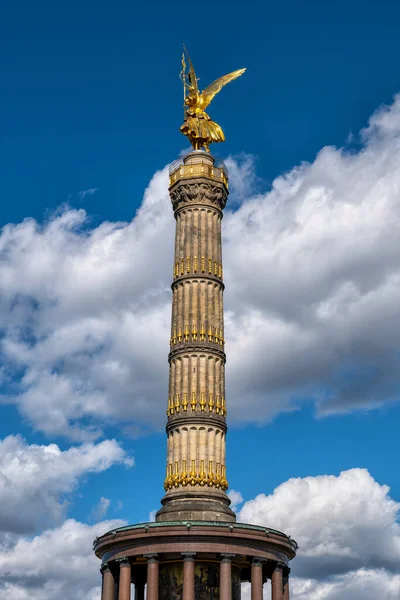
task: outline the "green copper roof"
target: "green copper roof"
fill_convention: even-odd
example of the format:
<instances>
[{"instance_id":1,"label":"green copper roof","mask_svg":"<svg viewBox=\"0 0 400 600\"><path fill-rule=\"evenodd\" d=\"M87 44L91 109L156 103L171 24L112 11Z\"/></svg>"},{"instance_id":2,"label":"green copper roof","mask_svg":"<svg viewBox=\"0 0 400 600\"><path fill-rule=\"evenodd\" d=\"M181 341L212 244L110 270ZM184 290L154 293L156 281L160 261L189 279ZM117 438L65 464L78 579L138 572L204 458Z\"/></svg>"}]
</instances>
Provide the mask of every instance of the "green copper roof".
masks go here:
<instances>
[{"instance_id":1,"label":"green copper roof","mask_svg":"<svg viewBox=\"0 0 400 600\"><path fill-rule=\"evenodd\" d=\"M114 529L102 535L112 534L119 532L133 530L148 527L149 529L160 528L167 526L189 526L225 527L229 529L233 528L236 529L247 529L269 533L274 533L282 536L290 540L292 539L281 531L256 525L239 523L222 522L212 521L168 521L164 522L147 522L122 527Z\"/></svg>"}]
</instances>

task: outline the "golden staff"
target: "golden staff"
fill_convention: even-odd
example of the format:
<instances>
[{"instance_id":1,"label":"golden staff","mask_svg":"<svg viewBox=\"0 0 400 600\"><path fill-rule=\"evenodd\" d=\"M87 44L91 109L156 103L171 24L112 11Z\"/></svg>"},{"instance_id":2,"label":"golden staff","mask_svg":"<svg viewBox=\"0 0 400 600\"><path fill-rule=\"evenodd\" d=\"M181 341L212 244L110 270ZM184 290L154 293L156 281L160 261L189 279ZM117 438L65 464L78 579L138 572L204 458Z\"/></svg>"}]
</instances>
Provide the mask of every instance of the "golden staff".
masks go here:
<instances>
[{"instance_id":1,"label":"golden staff","mask_svg":"<svg viewBox=\"0 0 400 600\"><path fill-rule=\"evenodd\" d=\"M184 121L186 121L186 111L185 107L186 93L186 65L184 51L182 54L182 70L180 73L180 78L183 83L183 97L184 101L183 105L184 113Z\"/></svg>"}]
</instances>

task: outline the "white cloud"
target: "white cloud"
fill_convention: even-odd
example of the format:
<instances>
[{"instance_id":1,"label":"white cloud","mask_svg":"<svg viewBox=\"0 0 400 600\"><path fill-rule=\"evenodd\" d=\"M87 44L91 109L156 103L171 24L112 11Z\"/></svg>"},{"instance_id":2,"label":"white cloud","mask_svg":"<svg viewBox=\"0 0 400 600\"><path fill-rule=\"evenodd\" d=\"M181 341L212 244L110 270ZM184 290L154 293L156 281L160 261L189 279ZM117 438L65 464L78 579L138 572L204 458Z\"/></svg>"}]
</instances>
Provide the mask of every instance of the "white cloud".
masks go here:
<instances>
[{"instance_id":1,"label":"white cloud","mask_svg":"<svg viewBox=\"0 0 400 600\"><path fill-rule=\"evenodd\" d=\"M111 504L111 503L110 499L103 497L101 497L98 503L94 508L92 512L92 514L93 518L97 521L103 518L106 514Z\"/></svg>"},{"instance_id":2,"label":"white cloud","mask_svg":"<svg viewBox=\"0 0 400 600\"><path fill-rule=\"evenodd\" d=\"M154 410L154 397L162 404L167 376L166 355L170 314L168 283L168 275L171 271L174 223L167 190L167 174L166 170L155 175L146 193L143 204L132 223L104 223L91 231L88 227L86 213L81 210L65 210L42 226L29 219L16 226L7 225L0 236L0 268L4 293L0 299L0 329L5 333L0 345L8 366L3 375L7 389L2 402L15 402L25 418L49 435L65 435L78 440L93 438L101 434L100 422L116 419L135 420L139 422L163 423L163 411Z\"/></svg>"},{"instance_id":3,"label":"white cloud","mask_svg":"<svg viewBox=\"0 0 400 600\"><path fill-rule=\"evenodd\" d=\"M91 196L95 194L98 190L98 188L88 188L90 189L83 190L78 192L78 195L81 200L82 200L87 196Z\"/></svg>"},{"instance_id":4,"label":"white cloud","mask_svg":"<svg viewBox=\"0 0 400 600\"><path fill-rule=\"evenodd\" d=\"M97 444L89 443L63 451L55 444L45 445L28 445L20 436L10 436L0 441L0 532L14 534L34 533L38 528L55 524L61 521L68 507L69 494L75 490L81 478L90 473L99 473L120 462L129 467L134 463L115 440L106 440Z\"/></svg>"},{"instance_id":5,"label":"white cloud","mask_svg":"<svg viewBox=\"0 0 400 600\"><path fill-rule=\"evenodd\" d=\"M254 180L248 157L230 163L235 194L243 200L237 211L226 211L224 222L224 254L226 281L227 395L231 421L266 421L280 411L296 408L304 397L313 399L320 414L370 408L399 400L400 268L397 249L400 230L400 95L390 107L379 109L362 135L364 146L358 153L329 147L323 149L312 164L305 163L275 180L269 193L243 198L247 179ZM130 223L106 223L91 229L84 211L65 209L41 226L31 219L3 228L0 238L0 274L2 285L0 308L1 351L5 362L0 368L4 391L2 401L15 403L25 418L49 435L66 435L75 440L93 439L100 434L103 422L121 422L137 434L140 427L159 426L164 421L167 387L167 360L170 314L170 285L173 256L174 221L167 191L167 168L156 173L145 193L143 204Z\"/></svg>"},{"instance_id":6,"label":"white cloud","mask_svg":"<svg viewBox=\"0 0 400 600\"><path fill-rule=\"evenodd\" d=\"M68 600L98 600L100 594L101 576L99 572L100 562L95 556L92 550L93 539L111 529L124 525L125 521L103 521L91 527L71 519L64 522L61 527L44 531L41 535L30 539L21 538L13 548L0 549L0 596L13 600Z\"/></svg>"},{"instance_id":7,"label":"white cloud","mask_svg":"<svg viewBox=\"0 0 400 600\"><path fill-rule=\"evenodd\" d=\"M148 521L150 522L154 522L155 520L156 514L158 510L159 509L155 509L151 510L148 517Z\"/></svg>"},{"instance_id":8,"label":"white cloud","mask_svg":"<svg viewBox=\"0 0 400 600\"><path fill-rule=\"evenodd\" d=\"M292 600L340 600L345 597L354 600L399 600L400 575L398 571L400 549L398 545L400 537L396 517L400 508L389 496L389 489L376 483L366 471L355 469L342 473L339 477L325 476L290 480L279 486L271 496L260 496L246 503L239 515L240 521L252 521L285 529L297 537L301 544L298 556L292 564L291 595ZM99 562L92 552L92 540L108 530L124 525L124 521L109 521L90 526L69 519L56 529L49 529L32 539L22 538L11 546L0 548L0 594L12 600L55 600L61 597L65 600L98 600L100 592ZM242 600L249 598L249 585L242 585ZM264 585L264 600L270 599L270 583ZM364 563L362 567L354 568L355 559Z\"/></svg>"},{"instance_id":9,"label":"white cloud","mask_svg":"<svg viewBox=\"0 0 400 600\"><path fill-rule=\"evenodd\" d=\"M327 581L293 579L292 584L292 592L291 597L295 600L343 600L341 599L362 600L398 600L400 597L400 575L389 573L382 569L378 570L370 569L371 570L361 569L356 571L347 573L345 575L334 577Z\"/></svg>"},{"instance_id":10,"label":"white cloud","mask_svg":"<svg viewBox=\"0 0 400 600\"><path fill-rule=\"evenodd\" d=\"M399 600L400 594L400 575L394 575L383 570L371 570L362 569L340 576L332 577L325 581L291 577L290 586L290 600L377 600ZM249 583L242 583L241 600L251 600L251 587ZM264 585L264 591L263 596L264 600L271 600L271 584L269 580Z\"/></svg>"},{"instance_id":11,"label":"white cloud","mask_svg":"<svg viewBox=\"0 0 400 600\"><path fill-rule=\"evenodd\" d=\"M400 503L395 502L389 495L389 487L376 482L365 469L353 469L343 472L338 476L325 475L321 476L291 479L276 488L272 494L267 496L262 494L244 504L238 516L239 521L260 524L284 531L296 540L299 545L298 555L293 564L294 575L310 579L319 579L342 575L350 571L365 569L396 571L400 563L400 526L397 519L400 513Z\"/></svg>"},{"instance_id":12,"label":"white cloud","mask_svg":"<svg viewBox=\"0 0 400 600\"><path fill-rule=\"evenodd\" d=\"M230 507L235 513L237 510L239 505L243 502L243 498L241 493L232 489L227 492L227 494L231 501L231 505Z\"/></svg>"},{"instance_id":13,"label":"white cloud","mask_svg":"<svg viewBox=\"0 0 400 600\"><path fill-rule=\"evenodd\" d=\"M312 164L304 164L274 181L271 192L265 195L251 198L225 220L225 247L229 336L227 335L231 369L228 380L230 395L245 396L265 418L286 407L302 396L313 397L320 412L327 413L374 406L399 399L399 360L397 345L400 333L400 273L397 244L400 228L400 145L400 96L393 106L377 113L364 133L365 146L360 152L351 153L331 147L324 148ZM234 416L239 416L239 405L233 405ZM246 410L242 415L246 420L251 412Z\"/></svg>"},{"instance_id":14,"label":"white cloud","mask_svg":"<svg viewBox=\"0 0 400 600\"><path fill-rule=\"evenodd\" d=\"M396 503L389 495L390 490L387 486L378 484L365 469L353 469L336 476L322 476L291 479L276 488L270 496L262 494L244 504L238 516L238 520L272 527L289 533L299 544L298 555L291 564L291 599L296 600L340 600L344 598L354 600L398 600L400 596L400 526L398 520L400 513L400 503ZM249 585L242 588L242 600L250 598ZM270 582L264 586L264 598L270 598Z\"/></svg>"}]
</instances>

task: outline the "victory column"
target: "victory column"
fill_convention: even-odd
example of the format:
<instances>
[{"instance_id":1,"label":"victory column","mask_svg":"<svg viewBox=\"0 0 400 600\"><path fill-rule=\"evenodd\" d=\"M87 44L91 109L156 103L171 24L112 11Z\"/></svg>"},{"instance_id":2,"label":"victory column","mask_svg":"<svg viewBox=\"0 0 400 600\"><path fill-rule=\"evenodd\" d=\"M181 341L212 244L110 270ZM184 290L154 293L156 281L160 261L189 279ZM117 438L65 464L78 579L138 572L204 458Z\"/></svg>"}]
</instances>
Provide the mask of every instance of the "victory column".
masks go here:
<instances>
[{"instance_id":1,"label":"victory column","mask_svg":"<svg viewBox=\"0 0 400 600\"><path fill-rule=\"evenodd\" d=\"M176 221L172 292L172 316L169 361L169 389L167 407L167 461L162 504L154 522L123 527L107 533L94 541L94 551L102 561L102 600L131 600L131 583L135 585L135 600L143 600L146 586L146 600L240 600L240 583L251 581L251 600L262 600L264 582L271 579L273 600L289 600L289 561L296 555L297 543L281 532L269 528L238 523L226 493L228 486L226 467L226 424L224 328L223 315L223 274L221 240L221 222L228 195L228 173L222 161L217 161L209 152L209 144L225 141L221 127L210 119L205 110L222 87L243 74L244 68L219 78L200 93L194 69L187 52L188 68L183 54L181 78L184 88L185 116L181 131L191 142L193 151L171 165L169 191Z\"/></svg>"}]
</instances>

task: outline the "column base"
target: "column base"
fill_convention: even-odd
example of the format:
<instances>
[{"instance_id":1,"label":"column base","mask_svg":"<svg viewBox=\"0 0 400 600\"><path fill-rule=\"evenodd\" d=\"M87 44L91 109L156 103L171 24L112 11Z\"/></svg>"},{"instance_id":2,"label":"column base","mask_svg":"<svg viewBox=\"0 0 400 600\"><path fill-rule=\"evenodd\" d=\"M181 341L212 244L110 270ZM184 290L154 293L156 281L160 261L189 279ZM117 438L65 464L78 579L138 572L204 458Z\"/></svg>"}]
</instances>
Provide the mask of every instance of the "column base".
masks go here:
<instances>
[{"instance_id":1,"label":"column base","mask_svg":"<svg viewBox=\"0 0 400 600\"><path fill-rule=\"evenodd\" d=\"M204 497L201 492L188 495L187 491L182 493L174 493L174 495L166 495L161 501L163 505L156 515L156 522L197 521L228 522L236 522L236 515L229 507L230 501L228 497L224 494L212 496L208 494Z\"/></svg>"}]
</instances>

